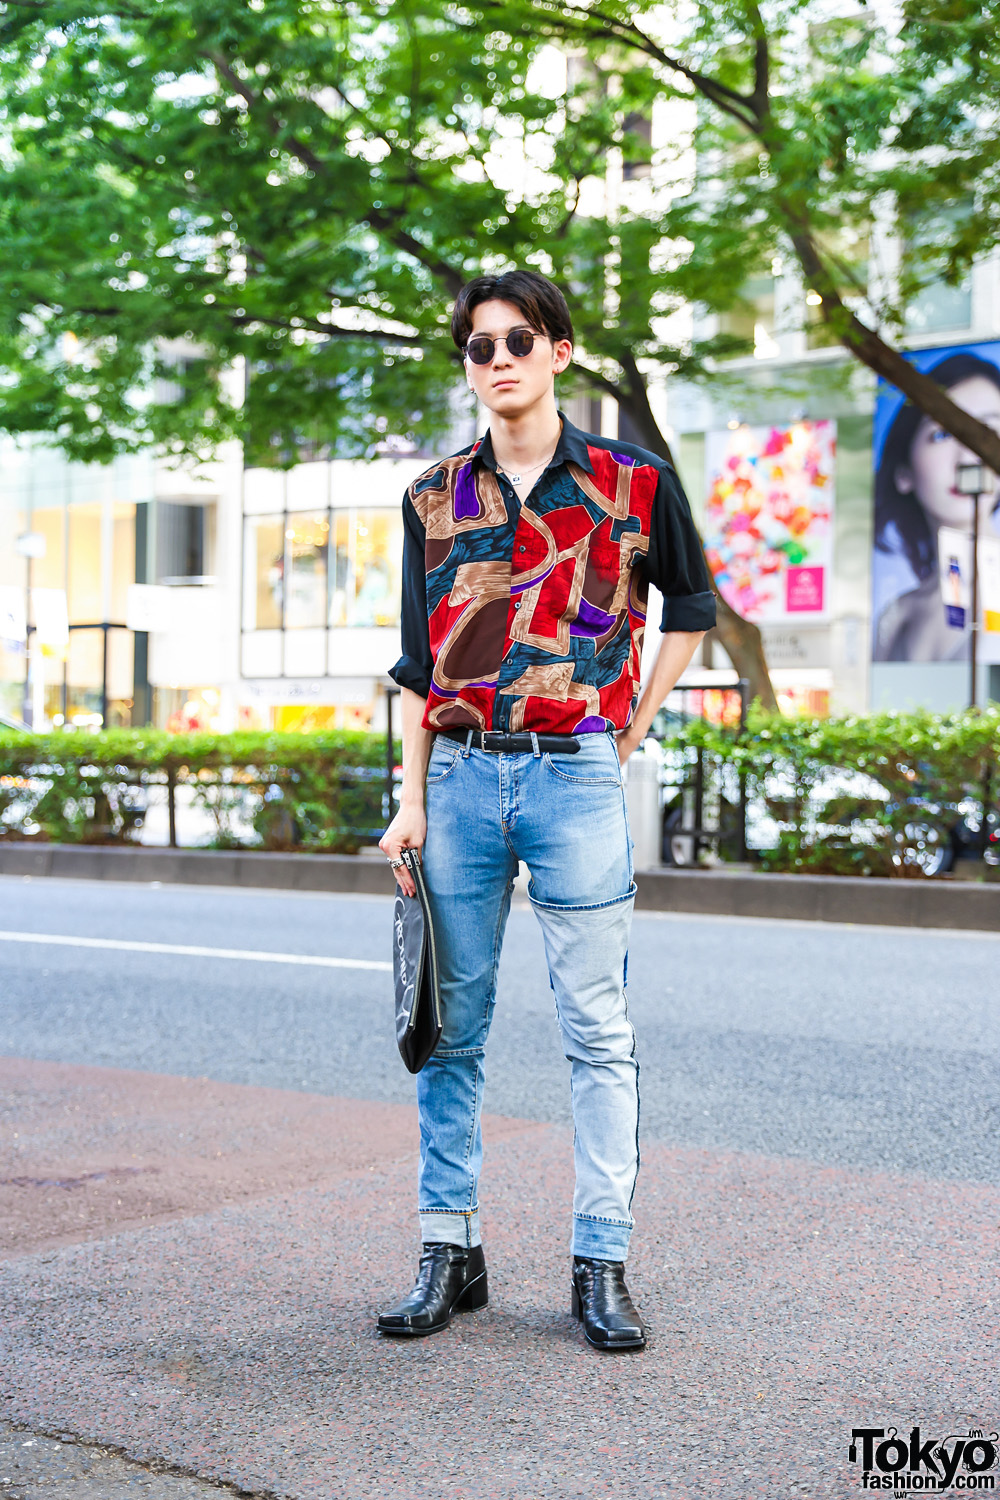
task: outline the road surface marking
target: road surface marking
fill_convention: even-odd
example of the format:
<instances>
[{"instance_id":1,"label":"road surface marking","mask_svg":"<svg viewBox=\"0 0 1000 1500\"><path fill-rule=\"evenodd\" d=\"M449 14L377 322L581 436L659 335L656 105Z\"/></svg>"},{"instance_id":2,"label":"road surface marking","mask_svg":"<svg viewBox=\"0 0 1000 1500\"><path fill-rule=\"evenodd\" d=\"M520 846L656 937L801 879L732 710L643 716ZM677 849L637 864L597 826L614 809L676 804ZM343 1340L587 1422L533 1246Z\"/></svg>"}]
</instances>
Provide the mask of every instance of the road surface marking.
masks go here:
<instances>
[{"instance_id":1,"label":"road surface marking","mask_svg":"<svg viewBox=\"0 0 1000 1500\"><path fill-rule=\"evenodd\" d=\"M341 968L361 969L392 972L392 962L324 956L306 955L208 947L37 933L0 931L0 940L6 941L110 949L214 958Z\"/></svg>"}]
</instances>

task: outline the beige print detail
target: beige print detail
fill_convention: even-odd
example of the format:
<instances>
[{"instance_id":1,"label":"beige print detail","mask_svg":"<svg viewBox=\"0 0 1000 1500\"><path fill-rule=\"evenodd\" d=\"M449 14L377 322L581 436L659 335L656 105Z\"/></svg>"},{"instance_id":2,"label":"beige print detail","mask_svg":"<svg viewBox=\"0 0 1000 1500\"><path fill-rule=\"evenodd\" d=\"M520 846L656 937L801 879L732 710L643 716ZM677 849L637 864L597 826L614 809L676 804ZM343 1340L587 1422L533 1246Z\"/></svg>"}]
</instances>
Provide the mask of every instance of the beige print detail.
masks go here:
<instances>
[{"instance_id":1,"label":"beige print detail","mask_svg":"<svg viewBox=\"0 0 1000 1500\"><path fill-rule=\"evenodd\" d=\"M553 664L549 666L537 664L531 666L513 683L501 690L503 695L520 695L511 710L510 726L512 733L524 729L524 718L529 696L541 697L564 703L570 698L585 700L588 715L601 715L599 692L591 685L573 681L573 662Z\"/></svg>"},{"instance_id":2,"label":"beige print detail","mask_svg":"<svg viewBox=\"0 0 1000 1500\"><path fill-rule=\"evenodd\" d=\"M448 601L452 607L478 597L484 602L510 594L511 582L511 567L508 561L484 560L461 564L456 570L455 577Z\"/></svg>"},{"instance_id":3,"label":"beige print detail","mask_svg":"<svg viewBox=\"0 0 1000 1500\"><path fill-rule=\"evenodd\" d=\"M454 702L450 701L435 706L428 716L430 724L437 728L451 727L446 720L442 721L442 716L455 708ZM473 704L463 700L462 705L463 710L476 722L481 729L487 729L484 713Z\"/></svg>"},{"instance_id":4,"label":"beige print detail","mask_svg":"<svg viewBox=\"0 0 1000 1500\"><path fill-rule=\"evenodd\" d=\"M628 574L629 584L628 601L634 613L645 617L648 605L648 586L645 579L641 576L637 569Z\"/></svg>"},{"instance_id":5,"label":"beige print detail","mask_svg":"<svg viewBox=\"0 0 1000 1500\"><path fill-rule=\"evenodd\" d=\"M634 556L637 552L645 555L648 551L649 539L635 533L628 533L620 542L620 569L618 583L608 613L617 614L627 609L632 582L637 576Z\"/></svg>"},{"instance_id":6,"label":"beige print detail","mask_svg":"<svg viewBox=\"0 0 1000 1500\"><path fill-rule=\"evenodd\" d=\"M484 608L494 600L508 600L510 591L510 563L496 561L484 561L459 565L448 601L450 606L467 605L439 646L432 676L432 685L447 691L459 691L471 681L496 681L499 674L499 660L495 671L472 677L453 678L446 673L444 665L457 641L470 627Z\"/></svg>"},{"instance_id":7,"label":"beige print detail","mask_svg":"<svg viewBox=\"0 0 1000 1500\"><path fill-rule=\"evenodd\" d=\"M619 473L614 501L610 500L597 486L591 475L578 465L570 462L566 465L573 478L586 495L596 503L608 514L618 519L625 519L629 513L629 497L632 470L618 465ZM623 487L622 474L626 476Z\"/></svg>"},{"instance_id":8,"label":"beige print detail","mask_svg":"<svg viewBox=\"0 0 1000 1500\"><path fill-rule=\"evenodd\" d=\"M549 664L534 664L526 668L519 678L501 690L501 694L516 696L541 696L561 702L567 701L574 668L572 661Z\"/></svg>"},{"instance_id":9,"label":"beige print detail","mask_svg":"<svg viewBox=\"0 0 1000 1500\"><path fill-rule=\"evenodd\" d=\"M620 515L627 515L629 511L631 481L634 469L630 466L619 465L616 495L616 513Z\"/></svg>"},{"instance_id":10,"label":"beige print detail","mask_svg":"<svg viewBox=\"0 0 1000 1500\"><path fill-rule=\"evenodd\" d=\"M537 646L561 655L569 651L570 625L577 616L583 589L590 537L586 535L571 547L561 550L557 555L557 563L573 557L576 561L568 598L556 627L555 635L542 634L531 630L534 611L548 578L541 581L521 595L521 609L516 612L510 630L511 639Z\"/></svg>"},{"instance_id":11,"label":"beige print detail","mask_svg":"<svg viewBox=\"0 0 1000 1500\"><path fill-rule=\"evenodd\" d=\"M558 556L557 545L554 537L546 522L527 508L522 508L521 519L541 536L546 548L546 554L543 560L523 571L519 571L515 568L512 573L512 583L529 584L542 573L548 570L555 562Z\"/></svg>"},{"instance_id":12,"label":"beige print detail","mask_svg":"<svg viewBox=\"0 0 1000 1500\"><path fill-rule=\"evenodd\" d=\"M507 511L496 477L492 472L480 466L474 471L476 492L480 502L481 514L456 521L454 514L454 494L458 472L471 461L469 455L457 455L436 465L433 472L441 471L444 477L442 485L423 489L419 494L415 493L416 484L410 485L409 496L429 538L444 539L466 531L504 524L507 520Z\"/></svg>"}]
</instances>

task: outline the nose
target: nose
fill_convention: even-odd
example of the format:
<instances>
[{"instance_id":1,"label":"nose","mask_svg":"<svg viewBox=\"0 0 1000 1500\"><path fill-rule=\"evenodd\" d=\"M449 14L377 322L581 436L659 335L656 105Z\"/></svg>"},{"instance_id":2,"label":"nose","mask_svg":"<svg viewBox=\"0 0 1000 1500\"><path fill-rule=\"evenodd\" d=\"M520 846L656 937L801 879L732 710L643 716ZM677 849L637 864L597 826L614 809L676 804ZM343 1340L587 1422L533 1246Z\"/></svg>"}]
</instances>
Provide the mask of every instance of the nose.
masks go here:
<instances>
[{"instance_id":1,"label":"nose","mask_svg":"<svg viewBox=\"0 0 1000 1500\"><path fill-rule=\"evenodd\" d=\"M512 364L512 359L507 350L506 339L502 343L498 342L495 345L492 367L495 370L508 367Z\"/></svg>"}]
</instances>

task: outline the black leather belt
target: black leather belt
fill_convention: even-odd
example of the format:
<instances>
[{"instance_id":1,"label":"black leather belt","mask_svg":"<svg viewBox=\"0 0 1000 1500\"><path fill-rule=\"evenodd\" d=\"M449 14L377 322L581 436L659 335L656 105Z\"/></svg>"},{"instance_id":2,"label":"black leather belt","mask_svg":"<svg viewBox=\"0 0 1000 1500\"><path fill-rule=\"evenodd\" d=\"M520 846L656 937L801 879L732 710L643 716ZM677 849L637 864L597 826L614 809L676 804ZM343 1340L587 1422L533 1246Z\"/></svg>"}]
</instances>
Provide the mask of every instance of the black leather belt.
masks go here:
<instances>
[{"instance_id":1,"label":"black leather belt","mask_svg":"<svg viewBox=\"0 0 1000 1500\"><path fill-rule=\"evenodd\" d=\"M471 747L494 753L532 753L534 749L531 733L526 732L508 733L471 731ZM540 752L574 754L581 748L580 741L576 736L538 733L535 737ZM448 738L465 745L469 739L469 729L446 729L439 732Z\"/></svg>"}]
</instances>

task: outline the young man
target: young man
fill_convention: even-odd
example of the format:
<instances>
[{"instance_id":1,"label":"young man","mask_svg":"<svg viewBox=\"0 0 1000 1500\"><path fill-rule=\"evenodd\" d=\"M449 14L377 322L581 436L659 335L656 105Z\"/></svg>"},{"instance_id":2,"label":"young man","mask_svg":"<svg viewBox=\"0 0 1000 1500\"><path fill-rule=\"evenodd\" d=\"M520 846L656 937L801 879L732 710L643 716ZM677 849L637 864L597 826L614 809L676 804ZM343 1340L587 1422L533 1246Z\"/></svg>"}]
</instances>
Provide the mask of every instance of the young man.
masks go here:
<instances>
[{"instance_id":1,"label":"young man","mask_svg":"<svg viewBox=\"0 0 1000 1500\"><path fill-rule=\"evenodd\" d=\"M623 1281L638 1163L638 1067L625 998L625 966L635 888L621 769L715 619L714 597L686 500L670 464L633 445L581 433L557 410L554 383L573 355L572 319L560 290L536 272L515 271L469 282L453 308L452 335L464 355L467 383L492 416L486 437L415 479L404 499L402 656L390 673L402 690L403 780L400 810L380 842L404 891L415 894L399 850L418 847L435 915L444 1028L438 1049L416 1078L420 1122L419 1215L423 1250L416 1287L377 1323L384 1335L426 1335L446 1327L454 1313L486 1305L487 1281L477 1202L485 1048L494 1002L498 959L519 859L531 872L528 894L543 931L550 980L571 1075L576 1169L572 1243L572 1308L591 1344L604 1351L642 1348L647 1332ZM664 593L663 638L645 690L638 698L640 656L649 581Z\"/></svg>"}]
</instances>

